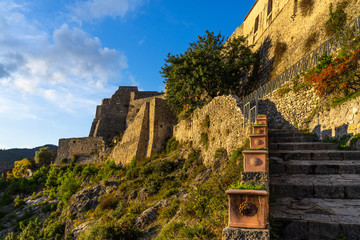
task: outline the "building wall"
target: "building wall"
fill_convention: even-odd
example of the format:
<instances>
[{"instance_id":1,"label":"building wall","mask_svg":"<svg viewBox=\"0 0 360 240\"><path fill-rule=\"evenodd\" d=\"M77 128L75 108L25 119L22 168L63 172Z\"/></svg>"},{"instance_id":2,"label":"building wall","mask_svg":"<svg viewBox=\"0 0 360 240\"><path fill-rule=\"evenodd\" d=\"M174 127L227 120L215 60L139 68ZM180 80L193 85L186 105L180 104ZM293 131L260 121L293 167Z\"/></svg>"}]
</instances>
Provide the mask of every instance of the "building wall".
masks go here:
<instances>
[{"instance_id":1,"label":"building wall","mask_svg":"<svg viewBox=\"0 0 360 240\"><path fill-rule=\"evenodd\" d=\"M137 87L120 87L113 95L110 99L104 99L101 105L97 107L95 118L92 124L89 136L92 137L103 137L106 143L111 142L114 137L119 135L120 133L124 133L128 125L127 118L132 101L139 99L152 97L162 94L157 92L139 92Z\"/></svg>"},{"instance_id":2,"label":"building wall","mask_svg":"<svg viewBox=\"0 0 360 240\"><path fill-rule=\"evenodd\" d=\"M164 99L155 97L143 103L134 120L128 126L120 143L114 147L111 157L115 160L116 163L124 165L124 166L128 165L133 157L140 159L151 156L152 154L161 152L163 150L167 140L171 137L173 125L176 124L176 117L171 112Z\"/></svg>"},{"instance_id":3,"label":"building wall","mask_svg":"<svg viewBox=\"0 0 360 240\"><path fill-rule=\"evenodd\" d=\"M67 163L69 163L74 155L78 155L78 159L77 159L76 163L88 163L98 161L101 157L105 146L104 142L101 137L87 137L83 138L76 138L60 139L57 152L57 156L55 162L56 164L60 164L60 160L64 158L67 159Z\"/></svg>"},{"instance_id":4,"label":"building wall","mask_svg":"<svg viewBox=\"0 0 360 240\"><path fill-rule=\"evenodd\" d=\"M253 50L256 51L265 45L269 54L268 58L273 61L273 69L269 77L275 77L294 64L309 52L317 47L329 38L326 34L324 25L329 16L329 7L331 2L335 6L343 0L315 0L311 12L305 14L301 11L300 4L302 0L274 0L273 11L271 18L267 16L267 10L268 0L258 0L241 26L237 28L231 37L243 36L247 36L249 45L254 45ZM360 0L348 0L349 3L345 11L348 17L348 22L359 15L360 7ZM280 56L273 53L278 42L286 44L286 51ZM313 35L316 41L307 51L304 47L306 42ZM256 34L254 32L255 18L259 15L259 28ZM267 44L266 40L270 41Z\"/></svg>"},{"instance_id":5,"label":"building wall","mask_svg":"<svg viewBox=\"0 0 360 240\"><path fill-rule=\"evenodd\" d=\"M209 166L214 163L214 155L216 151L221 148L226 149L228 156L231 156L235 150L243 145L248 135L247 129L244 128L244 119L242 111L239 107L239 99L235 96L229 96L220 96L215 98L208 104L201 109L196 109L189 118L181 121L174 127L174 137L181 142L192 142L193 147L201 150L201 154L205 165ZM206 145L202 140L202 136L206 135L208 140ZM209 120L209 127L206 127L205 121Z\"/></svg>"}]
</instances>

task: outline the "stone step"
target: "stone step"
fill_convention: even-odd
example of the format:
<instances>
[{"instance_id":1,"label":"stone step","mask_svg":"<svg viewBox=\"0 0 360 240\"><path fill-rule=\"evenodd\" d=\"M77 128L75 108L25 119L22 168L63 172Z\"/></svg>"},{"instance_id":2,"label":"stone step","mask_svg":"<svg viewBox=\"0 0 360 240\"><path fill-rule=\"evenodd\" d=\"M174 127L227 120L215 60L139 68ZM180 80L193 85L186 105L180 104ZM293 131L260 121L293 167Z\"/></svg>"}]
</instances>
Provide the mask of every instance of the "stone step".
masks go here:
<instances>
[{"instance_id":1,"label":"stone step","mask_svg":"<svg viewBox=\"0 0 360 240\"><path fill-rule=\"evenodd\" d=\"M269 128L268 131L270 133L307 133L307 130L293 129L273 129Z\"/></svg>"},{"instance_id":2,"label":"stone step","mask_svg":"<svg viewBox=\"0 0 360 240\"><path fill-rule=\"evenodd\" d=\"M342 199L347 198L356 199L360 199L360 175L356 174L348 174L326 175L310 175L306 174L284 175L277 175L273 174L270 178L270 188L276 197L291 197L300 199L305 198L329 198L333 199L335 198Z\"/></svg>"},{"instance_id":3,"label":"stone step","mask_svg":"<svg viewBox=\"0 0 360 240\"><path fill-rule=\"evenodd\" d=\"M305 160L290 160L285 162L281 162L277 161L270 164L270 170L272 174L360 174L360 161L352 160L325 160L321 161Z\"/></svg>"},{"instance_id":4,"label":"stone step","mask_svg":"<svg viewBox=\"0 0 360 240\"><path fill-rule=\"evenodd\" d=\"M287 137L312 137L319 138L316 136L308 133L300 132L293 132L289 133L283 132L268 132L270 138Z\"/></svg>"},{"instance_id":5,"label":"stone step","mask_svg":"<svg viewBox=\"0 0 360 240\"><path fill-rule=\"evenodd\" d=\"M343 235L345 239L360 240L360 200L356 199L328 199L306 198L300 200L292 198L278 198L274 204L270 206L270 213L278 224L281 223L278 227L280 231L279 239L288 240L313 239L335 239Z\"/></svg>"},{"instance_id":6,"label":"stone step","mask_svg":"<svg viewBox=\"0 0 360 240\"><path fill-rule=\"evenodd\" d=\"M314 136L307 136L289 137L273 137L269 135L269 143L275 143L292 142L316 142L319 140Z\"/></svg>"},{"instance_id":7,"label":"stone step","mask_svg":"<svg viewBox=\"0 0 360 240\"><path fill-rule=\"evenodd\" d=\"M269 153L271 157L274 157L279 158L285 161L292 160L360 160L360 151L348 151L328 150L270 150Z\"/></svg>"},{"instance_id":8,"label":"stone step","mask_svg":"<svg viewBox=\"0 0 360 240\"><path fill-rule=\"evenodd\" d=\"M269 144L269 149L272 150L336 150L337 148L337 144L332 143L320 142L308 142L292 143L287 142L283 143L273 143Z\"/></svg>"}]
</instances>

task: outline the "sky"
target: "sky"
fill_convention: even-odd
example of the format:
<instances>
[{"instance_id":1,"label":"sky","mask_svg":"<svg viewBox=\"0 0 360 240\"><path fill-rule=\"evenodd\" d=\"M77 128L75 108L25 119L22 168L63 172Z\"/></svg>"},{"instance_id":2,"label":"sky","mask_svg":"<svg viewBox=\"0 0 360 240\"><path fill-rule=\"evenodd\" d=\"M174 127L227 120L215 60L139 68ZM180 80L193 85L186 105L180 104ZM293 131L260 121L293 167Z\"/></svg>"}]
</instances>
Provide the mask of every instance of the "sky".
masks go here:
<instances>
[{"instance_id":1,"label":"sky","mask_svg":"<svg viewBox=\"0 0 360 240\"><path fill-rule=\"evenodd\" d=\"M60 0L53 1L45 0L0 0L0 149L17 148L30 148L47 144L58 144L59 138L82 137L88 136L97 105L100 105L103 98L109 98L121 86L138 86L139 90L148 91L164 91L164 84L160 72L168 53L175 54L183 53L189 46L188 44L197 40L197 35L204 35L207 30L229 37L242 22L255 0L226 0L222 1L208 0Z\"/></svg>"}]
</instances>

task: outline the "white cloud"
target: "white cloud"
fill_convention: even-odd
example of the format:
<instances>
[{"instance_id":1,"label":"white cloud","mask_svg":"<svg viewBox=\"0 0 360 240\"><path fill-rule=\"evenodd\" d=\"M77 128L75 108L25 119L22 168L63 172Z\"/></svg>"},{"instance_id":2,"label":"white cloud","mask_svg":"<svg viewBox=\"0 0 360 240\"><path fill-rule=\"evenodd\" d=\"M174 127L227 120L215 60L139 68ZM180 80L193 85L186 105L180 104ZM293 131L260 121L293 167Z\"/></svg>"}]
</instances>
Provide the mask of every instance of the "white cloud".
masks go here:
<instances>
[{"instance_id":1,"label":"white cloud","mask_svg":"<svg viewBox=\"0 0 360 240\"><path fill-rule=\"evenodd\" d=\"M109 91L103 87L108 87L109 80L114 79L120 80L122 76L122 71L128 67L126 56L117 50L107 48L102 46L100 39L91 36L81 29L64 24L49 34L25 15L26 9L10 0L2 0L0 4L0 97L0 113L11 113L3 115L19 118L24 117L34 118L36 114L31 109L38 109L37 105L45 102L56 105L60 108L69 112L75 112L79 110L94 111L94 102L90 96L103 91ZM30 95L26 103L19 103L20 99ZM14 114L11 106L22 109ZM4 102L8 97L14 100ZM130 3L127 9L131 9ZM5 103L8 107L3 107Z\"/></svg>"},{"instance_id":2,"label":"white cloud","mask_svg":"<svg viewBox=\"0 0 360 240\"><path fill-rule=\"evenodd\" d=\"M85 21L90 21L94 19L99 19L107 17L117 18L118 17L123 19L130 13L135 11L138 7L144 4L145 0L89 0L87 1L78 1L74 7L71 7L72 16L75 20L80 21L84 20Z\"/></svg>"}]
</instances>

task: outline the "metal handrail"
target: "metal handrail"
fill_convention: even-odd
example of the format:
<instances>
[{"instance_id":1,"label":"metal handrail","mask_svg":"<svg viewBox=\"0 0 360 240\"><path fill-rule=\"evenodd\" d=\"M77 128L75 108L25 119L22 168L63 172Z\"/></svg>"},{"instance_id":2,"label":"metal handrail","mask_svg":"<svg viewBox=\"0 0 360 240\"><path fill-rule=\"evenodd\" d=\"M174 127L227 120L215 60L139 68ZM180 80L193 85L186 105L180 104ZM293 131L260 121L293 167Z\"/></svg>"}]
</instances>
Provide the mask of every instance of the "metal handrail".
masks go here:
<instances>
[{"instance_id":1,"label":"metal handrail","mask_svg":"<svg viewBox=\"0 0 360 240\"><path fill-rule=\"evenodd\" d=\"M302 58L281 74L276 77L265 84L261 86L256 90L243 98L244 128L247 121L250 125L255 122L257 116L258 108L258 101L267 95L270 94L282 85L295 77L300 74L317 65L318 63L318 57L326 54L328 55L332 53L338 49L346 40L351 39L355 37L360 35L360 15L344 27L342 31L335 34L330 38L324 42L318 47ZM251 103L256 103L252 108Z\"/></svg>"}]
</instances>

